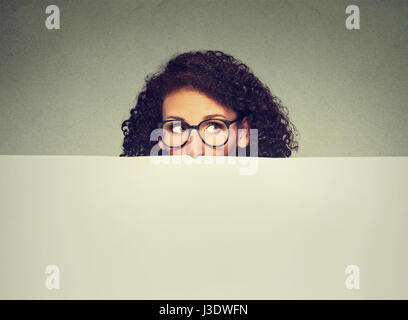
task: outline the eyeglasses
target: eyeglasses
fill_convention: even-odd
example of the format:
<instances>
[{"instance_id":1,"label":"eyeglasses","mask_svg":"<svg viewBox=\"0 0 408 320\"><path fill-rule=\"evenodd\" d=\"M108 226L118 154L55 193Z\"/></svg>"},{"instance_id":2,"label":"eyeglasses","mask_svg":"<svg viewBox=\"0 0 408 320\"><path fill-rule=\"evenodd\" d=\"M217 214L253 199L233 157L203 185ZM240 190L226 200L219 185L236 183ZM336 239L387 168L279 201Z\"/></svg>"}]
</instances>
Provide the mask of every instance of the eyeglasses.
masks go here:
<instances>
[{"instance_id":1,"label":"eyeglasses","mask_svg":"<svg viewBox=\"0 0 408 320\"><path fill-rule=\"evenodd\" d=\"M182 120L167 120L159 123L159 125L163 130L162 142L169 148L179 148L184 146L190 138L191 132L193 129L197 130L200 137L203 142L210 147L217 148L225 145L228 141L230 134L230 126L237 121L237 119L232 121L221 119L207 119L194 126L190 125L186 122Z\"/></svg>"}]
</instances>

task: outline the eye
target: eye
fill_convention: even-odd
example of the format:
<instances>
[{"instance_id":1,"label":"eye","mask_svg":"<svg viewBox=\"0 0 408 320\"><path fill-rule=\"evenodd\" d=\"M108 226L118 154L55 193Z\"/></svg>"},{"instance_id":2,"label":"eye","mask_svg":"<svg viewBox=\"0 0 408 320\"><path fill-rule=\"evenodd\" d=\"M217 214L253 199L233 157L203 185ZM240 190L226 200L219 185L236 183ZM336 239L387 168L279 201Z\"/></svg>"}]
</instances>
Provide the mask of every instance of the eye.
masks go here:
<instances>
[{"instance_id":1,"label":"eye","mask_svg":"<svg viewBox=\"0 0 408 320\"><path fill-rule=\"evenodd\" d=\"M206 132L214 134L215 133L217 133L222 130L222 126L220 124L213 122L209 123L208 123L206 127Z\"/></svg>"},{"instance_id":2,"label":"eye","mask_svg":"<svg viewBox=\"0 0 408 320\"><path fill-rule=\"evenodd\" d=\"M171 129L172 133L177 134L182 134L185 130L186 129L185 126L184 126L179 123L175 123L173 124Z\"/></svg>"}]
</instances>

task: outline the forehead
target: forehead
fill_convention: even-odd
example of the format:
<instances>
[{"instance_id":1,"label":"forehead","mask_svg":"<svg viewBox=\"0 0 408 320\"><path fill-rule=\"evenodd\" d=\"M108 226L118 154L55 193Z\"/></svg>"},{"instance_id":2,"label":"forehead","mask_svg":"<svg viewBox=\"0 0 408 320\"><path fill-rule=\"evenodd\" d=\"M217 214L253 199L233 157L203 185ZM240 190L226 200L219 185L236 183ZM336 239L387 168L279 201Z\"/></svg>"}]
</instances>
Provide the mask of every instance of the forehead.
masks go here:
<instances>
[{"instance_id":1,"label":"forehead","mask_svg":"<svg viewBox=\"0 0 408 320\"><path fill-rule=\"evenodd\" d=\"M168 95L163 102L163 119L170 117L177 117L182 118L193 123L199 121L212 114L217 114L221 115L227 119L236 117L236 113L232 110L226 107L202 93L188 88L183 88Z\"/></svg>"}]
</instances>

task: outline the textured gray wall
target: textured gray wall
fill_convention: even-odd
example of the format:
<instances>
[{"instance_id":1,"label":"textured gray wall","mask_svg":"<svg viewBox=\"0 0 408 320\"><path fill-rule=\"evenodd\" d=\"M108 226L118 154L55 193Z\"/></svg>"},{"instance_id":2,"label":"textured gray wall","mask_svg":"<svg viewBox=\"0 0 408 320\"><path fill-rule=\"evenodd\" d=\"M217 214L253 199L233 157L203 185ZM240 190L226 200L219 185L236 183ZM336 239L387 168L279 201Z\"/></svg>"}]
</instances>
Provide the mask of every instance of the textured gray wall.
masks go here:
<instances>
[{"instance_id":1,"label":"textured gray wall","mask_svg":"<svg viewBox=\"0 0 408 320\"><path fill-rule=\"evenodd\" d=\"M300 132L300 149L296 156L319 156L408 155L407 109L408 55L408 1L278 1L274 0L262 1L194 1L190 0L148 1L83 1L1 1L0 16L0 154L93 155L120 155L122 141L121 122L126 119L147 74L154 72L160 64L176 53L196 49L217 49L231 54L247 63L254 71L288 107L291 118ZM350 4L359 4L361 12L361 30L349 31L345 29L345 7ZM61 30L47 30L45 26L45 7L50 4L57 4L61 11Z\"/></svg>"}]
</instances>

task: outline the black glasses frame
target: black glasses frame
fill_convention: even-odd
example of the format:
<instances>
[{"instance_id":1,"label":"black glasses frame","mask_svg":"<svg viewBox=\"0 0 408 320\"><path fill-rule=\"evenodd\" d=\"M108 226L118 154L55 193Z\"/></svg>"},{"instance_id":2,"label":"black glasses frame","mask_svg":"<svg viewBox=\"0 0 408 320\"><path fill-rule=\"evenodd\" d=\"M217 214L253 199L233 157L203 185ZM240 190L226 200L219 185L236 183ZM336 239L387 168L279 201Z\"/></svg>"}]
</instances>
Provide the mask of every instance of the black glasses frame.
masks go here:
<instances>
[{"instance_id":1,"label":"black glasses frame","mask_svg":"<svg viewBox=\"0 0 408 320\"><path fill-rule=\"evenodd\" d=\"M162 139L163 144L172 149L176 148L180 148L184 146L189 140L191 135L191 131L194 129L197 130L199 136L203 143L210 147L214 148L218 148L223 146L228 142L230 135L230 126L234 123L238 121L238 119L233 120L231 121L222 119L218 119L214 118L215 119L207 119L202 121L197 125L191 125L186 122L187 121L182 120L172 119L163 121L158 124L159 128L162 128L165 123L172 122L180 122L187 125L189 132L188 131L188 136L185 142L179 146L171 146L167 145L164 141L164 139ZM212 145L207 143L203 138L200 133L199 128L202 123L207 122L213 120L221 121L227 126L228 134L226 141L222 144L218 145Z\"/></svg>"}]
</instances>

